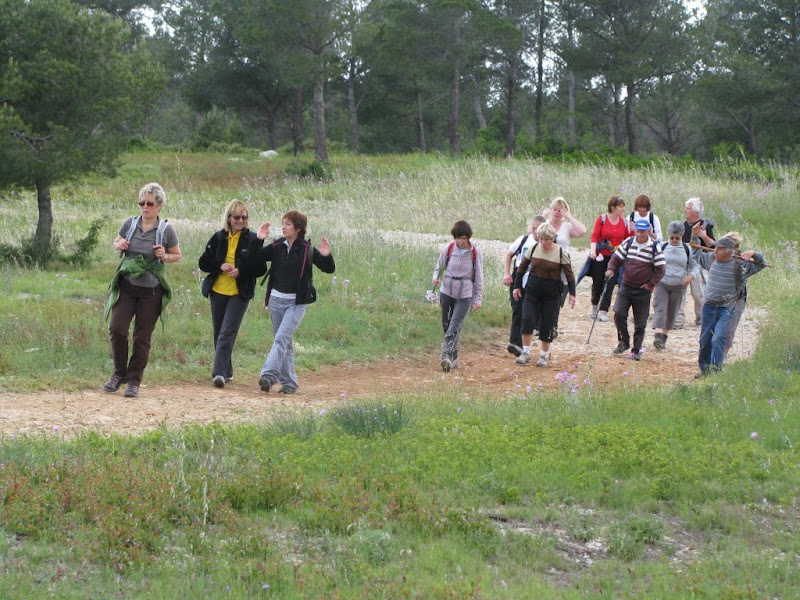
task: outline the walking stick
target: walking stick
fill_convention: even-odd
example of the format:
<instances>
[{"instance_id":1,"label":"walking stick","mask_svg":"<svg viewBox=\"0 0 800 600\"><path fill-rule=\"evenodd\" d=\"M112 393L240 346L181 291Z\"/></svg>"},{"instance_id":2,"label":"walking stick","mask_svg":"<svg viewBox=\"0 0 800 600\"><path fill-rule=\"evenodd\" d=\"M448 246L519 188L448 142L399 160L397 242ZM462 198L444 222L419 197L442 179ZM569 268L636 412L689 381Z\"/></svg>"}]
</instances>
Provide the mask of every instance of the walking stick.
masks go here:
<instances>
[{"instance_id":1,"label":"walking stick","mask_svg":"<svg viewBox=\"0 0 800 600\"><path fill-rule=\"evenodd\" d=\"M589 345L590 341L598 316L599 312L599 307L602 303L604 297L608 287L608 285L612 278L608 276L605 280L604 286L598 303L598 311L594 316L592 325L586 344Z\"/></svg>"},{"instance_id":2,"label":"walking stick","mask_svg":"<svg viewBox=\"0 0 800 600\"><path fill-rule=\"evenodd\" d=\"M739 255L733 254L733 257L744 262L747 262L764 266L765 267L773 267L773 265L766 263L757 263L751 259L747 259ZM708 247L690 242L689 246L696 249L699 249L706 252L713 252L715 248Z\"/></svg>"}]
</instances>

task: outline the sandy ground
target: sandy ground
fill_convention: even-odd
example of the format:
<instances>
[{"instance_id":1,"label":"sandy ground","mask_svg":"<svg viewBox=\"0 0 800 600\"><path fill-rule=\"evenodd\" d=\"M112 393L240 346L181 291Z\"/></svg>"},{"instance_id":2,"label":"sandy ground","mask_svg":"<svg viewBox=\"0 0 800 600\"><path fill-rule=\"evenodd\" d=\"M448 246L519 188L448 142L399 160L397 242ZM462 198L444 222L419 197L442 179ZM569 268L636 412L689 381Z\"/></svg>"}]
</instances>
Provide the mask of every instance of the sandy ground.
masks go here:
<instances>
[{"instance_id":1,"label":"sandy ground","mask_svg":"<svg viewBox=\"0 0 800 600\"><path fill-rule=\"evenodd\" d=\"M656 351L652 345L652 330L647 331L644 356L640 363L611 353L617 342L613 322L597 322L589 345L587 339L592 322L588 317L588 283L581 283L576 309L562 309L559 338L553 342L551 364L546 369L515 364L513 356L506 351L507 339L503 336L487 344L478 344L466 334L461 343L461 367L446 374L440 370L437 350L422 358L385 360L366 364L345 364L299 373L300 387L296 395L260 392L256 373L251 377L240 375L223 389L217 389L208 382L163 386L145 382L137 399L124 398L121 390L115 394L104 393L100 388L73 393L57 391L29 394L0 394L0 435L47 435L72 436L89 431L104 433L139 433L162 426L175 427L190 423L235 422L260 422L287 410L324 410L340 403L392 394L444 390L466 397L478 394L491 394L499 398L567 386L562 380L575 375L570 381L582 386L589 380L596 386L612 388L628 381L661 385L691 382L697 370L697 347L699 328L693 325L671 333L666 351ZM747 308L728 361L746 359L756 347L758 311ZM691 314L692 299L688 299L687 313Z\"/></svg>"}]
</instances>

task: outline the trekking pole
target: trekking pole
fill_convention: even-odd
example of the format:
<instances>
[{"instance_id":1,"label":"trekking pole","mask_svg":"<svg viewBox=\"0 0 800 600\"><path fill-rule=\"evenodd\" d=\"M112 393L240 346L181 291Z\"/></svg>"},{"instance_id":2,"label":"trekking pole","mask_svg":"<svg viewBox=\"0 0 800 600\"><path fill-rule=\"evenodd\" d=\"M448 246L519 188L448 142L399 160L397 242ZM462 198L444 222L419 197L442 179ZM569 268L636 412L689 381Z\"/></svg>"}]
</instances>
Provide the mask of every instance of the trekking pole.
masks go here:
<instances>
[{"instance_id":1,"label":"trekking pole","mask_svg":"<svg viewBox=\"0 0 800 600\"><path fill-rule=\"evenodd\" d=\"M599 312L599 307L601 304L607 290L608 285L611 280L611 276L605 279L604 285L598 304L598 311L594 316L592 325L586 344L588 345L590 342L591 336L597 320Z\"/></svg>"},{"instance_id":2,"label":"trekking pole","mask_svg":"<svg viewBox=\"0 0 800 600\"><path fill-rule=\"evenodd\" d=\"M744 258L741 256L733 253L733 258L737 259L743 262L747 262L759 265L766 267L773 267L773 265L766 263L757 263L753 260ZM693 248L701 250L705 252L713 252L715 248L708 247L693 243L689 243L688 245Z\"/></svg>"}]
</instances>

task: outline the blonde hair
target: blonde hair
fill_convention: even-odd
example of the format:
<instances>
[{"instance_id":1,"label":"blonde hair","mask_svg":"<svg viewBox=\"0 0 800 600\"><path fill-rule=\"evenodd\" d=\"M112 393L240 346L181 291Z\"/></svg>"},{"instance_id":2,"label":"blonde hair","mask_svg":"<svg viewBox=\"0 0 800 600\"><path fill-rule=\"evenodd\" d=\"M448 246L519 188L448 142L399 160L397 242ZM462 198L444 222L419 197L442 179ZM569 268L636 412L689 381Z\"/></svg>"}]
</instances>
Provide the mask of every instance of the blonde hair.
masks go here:
<instances>
[{"instance_id":1,"label":"blonde hair","mask_svg":"<svg viewBox=\"0 0 800 600\"><path fill-rule=\"evenodd\" d=\"M159 205L165 204L166 200L166 195L161 185L157 183L148 183L139 191L139 201L143 201L147 195L152 195L155 202Z\"/></svg>"},{"instance_id":2,"label":"blonde hair","mask_svg":"<svg viewBox=\"0 0 800 600\"><path fill-rule=\"evenodd\" d=\"M731 231L722 236L729 238L733 240L737 249L741 246L742 241L742 237L740 233L736 231Z\"/></svg>"},{"instance_id":3,"label":"blonde hair","mask_svg":"<svg viewBox=\"0 0 800 600\"><path fill-rule=\"evenodd\" d=\"M242 214L249 215L249 212L244 202L238 199L232 199L226 207L222 217L222 227L226 232L230 232L230 217L233 215L240 215Z\"/></svg>"},{"instance_id":4,"label":"blonde hair","mask_svg":"<svg viewBox=\"0 0 800 600\"><path fill-rule=\"evenodd\" d=\"M556 234L555 229L550 224L545 222L538 227L536 231L537 236L541 241L542 239L549 240L555 240Z\"/></svg>"},{"instance_id":5,"label":"blonde hair","mask_svg":"<svg viewBox=\"0 0 800 600\"><path fill-rule=\"evenodd\" d=\"M559 196L553 199L549 207L551 211L557 206L560 206L563 210L570 211L570 207L565 198Z\"/></svg>"}]
</instances>

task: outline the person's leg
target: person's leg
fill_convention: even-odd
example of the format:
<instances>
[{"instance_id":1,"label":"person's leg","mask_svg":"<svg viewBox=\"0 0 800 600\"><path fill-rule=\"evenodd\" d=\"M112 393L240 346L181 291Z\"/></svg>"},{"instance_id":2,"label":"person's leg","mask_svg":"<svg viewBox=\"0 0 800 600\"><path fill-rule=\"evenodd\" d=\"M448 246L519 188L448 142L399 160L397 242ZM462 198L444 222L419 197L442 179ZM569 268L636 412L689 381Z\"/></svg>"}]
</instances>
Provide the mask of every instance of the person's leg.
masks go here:
<instances>
[{"instance_id":1,"label":"person's leg","mask_svg":"<svg viewBox=\"0 0 800 600\"><path fill-rule=\"evenodd\" d=\"M617 347L618 353L625 351L630 347L630 337L627 325L628 315L631 305L631 300L628 287L622 284L617 295L614 307L615 314L614 320L617 331L619 343Z\"/></svg>"},{"instance_id":2,"label":"person's leg","mask_svg":"<svg viewBox=\"0 0 800 600\"><path fill-rule=\"evenodd\" d=\"M144 371L148 363L152 334L161 313L163 290L160 285L153 288L141 288L136 291L137 298L134 325L132 337L132 352L127 371L127 382L129 386L133 385L140 386Z\"/></svg>"},{"instance_id":3,"label":"person's leg","mask_svg":"<svg viewBox=\"0 0 800 600\"><path fill-rule=\"evenodd\" d=\"M735 309L732 316L725 342L725 356L727 357L729 351L732 346L736 331L738 327L746 302L746 298L739 298L735 305Z\"/></svg>"},{"instance_id":4,"label":"person's leg","mask_svg":"<svg viewBox=\"0 0 800 600\"><path fill-rule=\"evenodd\" d=\"M471 298L464 298L455 300L450 321L445 337L445 351L446 355L451 361L455 361L458 357L458 342L460 335L460 331L464 320L470 308L472 302Z\"/></svg>"},{"instance_id":5,"label":"person's leg","mask_svg":"<svg viewBox=\"0 0 800 600\"><path fill-rule=\"evenodd\" d=\"M212 367L212 376L219 374L224 376L224 372L218 372L216 369L216 356L219 334L225 314L228 301L231 297L217 293L211 290L209 297L212 321L212 330L215 355L215 361Z\"/></svg>"},{"instance_id":6,"label":"person's leg","mask_svg":"<svg viewBox=\"0 0 800 600\"><path fill-rule=\"evenodd\" d=\"M269 379L271 383L280 382L285 386L297 388L297 381L294 369L293 336L305 313L307 305L296 305L294 300L274 297L270 297L268 306L272 323L274 337L272 346L263 366L260 375Z\"/></svg>"},{"instance_id":7,"label":"person's leg","mask_svg":"<svg viewBox=\"0 0 800 600\"><path fill-rule=\"evenodd\" d=\"M124 381L127 375L129 344L128 346L130 325L135 314L136 306L136 300L129 291L130 284L120 279L119 299L112 309L109 327L109 334L112 358L114 366L113 375Z\"/></svg>"},{"instance_id":8,"label":"person's leg","mask_svg":"<svg viewBox=\"0 0 800 600\"><path fill-rule=\"evenodd\" d=\"M702 318L702 308L704 300L704 289L705 285L704 282L705 278L702 270L700 270L699 276L692 280L690 287L690 292L694 302L695 324L701 323Z\"/></svg>"},{"instance_id":9,"label":"person's leg","mask_svg":"<svg viewBox=\"0 0 800 600\"><path fill-rule=\"evenodd\" d=\"M226 296L225 307L222 316L215 345L215 359L212 374L222 376L227 380L233 378L232 353L241 323L249 305L249 300L245 300L239 295L234 296Z\"/></svg>"},{"instance_id":10,"label":"person's leg","mask_svg":"<svg viewBox=\"0 0 800 600\"><path fill-rule=\"evenodd\" d=\"M709 367L713 370L720 370L723 364L725 353L725 342L733 314L735 310L735 305L730 307L719 307L717 311L717 316L711 341L711 348L710 363Z\"/></svg>"},{"instance_id":11,"label":"person's leg","mask_svg":"<svg viewBox=\"0 0 800 600\"><path fill-rule=\"evenodd\" d=\"M666 285L659 284L655 288L652 300L653 314L652 326L656 334L661 334L665 328L667 323L667 316L669 305L670 292Z\"/></svg>"},{"instance_id":12,"label":"person's leg","mask_svg":"<svg viewBox=\"0 0 800 600\"><path fill-rule=\"evenodd\" d=\"M449 360L453 358L449 355L446 342L446 334L449 328L452 318L456 300L454 298L440 292L439 296L441 311L441 318L444 337L443 338L441 350L441 357L442 361Z\"/></svg>"},{"instance_id":13,"label":"person's leg","mask_svg":"<svg viewBox=\"0 0 800 600\"><path fill-rule=\"evenodd\" d=\"M514 300L513 295L513 282L509 290L512 315L511 320L509 338L509 344L520 347L522 346L521 328L522 308L522 298L519 300Z\"/></svg>"},{"instance_id":14,"label":"person's leg","mask_svg":"<svg viewBox=\"0 0 800 600\"><path fill-rule=\"evenodd\" d=\"M637 354L641 352L645 336L651 301L651 292L641 288L632 290L631 298L634 320L633 352Z\"/></svg>"},{"instance_id":15,"label":"person's leg","mask_svg":"<svg viewBox=\"0 0 800 600\"><path fill-rule=\"evenodd\" d=\"M716 313L714 307L704 303L702 311L701 331L699 341L699 347L698 360L699 368L701 373L707 373L711 359L711 346L714 329Z\"/></svg>"},{"instance_id":16,"label":"person's leg","mask_svg":"<svg viewBox=\"0 0 800 600\"><path fill-rule=\"evenodd\" d=\"M589 275L592 279L591 299L592 311L592 317L596 314L605 282L605 262L594 260L590 263L589 270Z\"/></svg>"}]
</instances>

